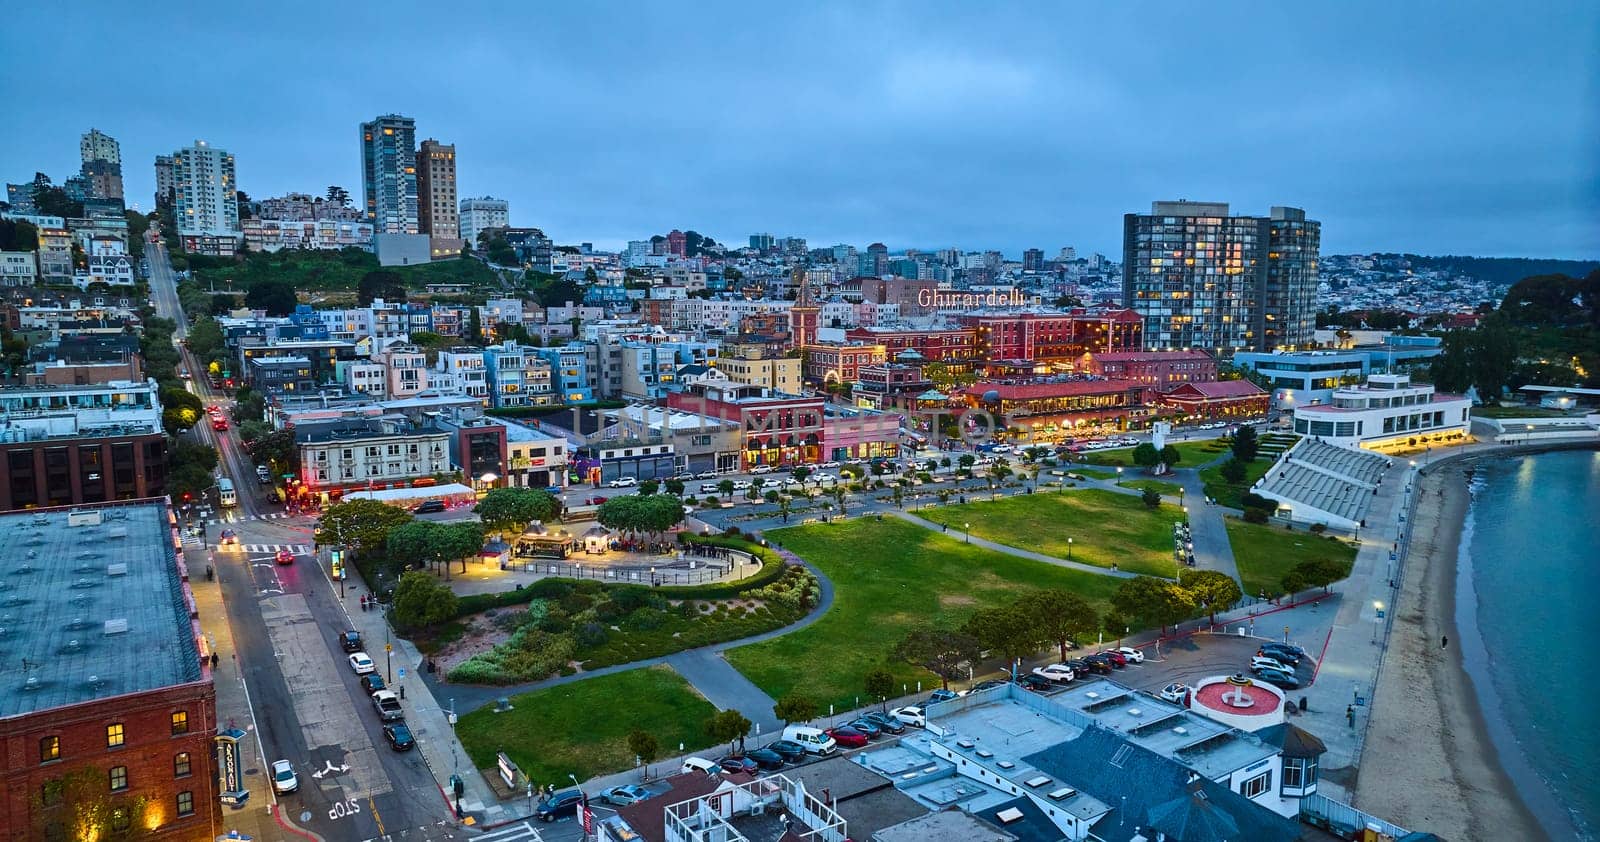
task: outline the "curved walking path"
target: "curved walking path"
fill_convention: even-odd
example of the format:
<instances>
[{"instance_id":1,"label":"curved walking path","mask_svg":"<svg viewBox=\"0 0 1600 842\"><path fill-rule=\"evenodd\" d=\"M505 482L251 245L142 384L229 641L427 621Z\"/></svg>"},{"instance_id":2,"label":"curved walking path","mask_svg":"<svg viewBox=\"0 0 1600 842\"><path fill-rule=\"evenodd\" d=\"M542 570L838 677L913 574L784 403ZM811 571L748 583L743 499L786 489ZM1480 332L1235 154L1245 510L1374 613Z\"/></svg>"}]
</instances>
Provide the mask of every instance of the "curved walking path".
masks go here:
<instances>
[{"instance_id":1,"label":"curved walking path","mask_svg":"<svg viewBox=\"0 0 1600 842\"><path fill-rule=\"evenodd\" d=\"M729 665L720 655L726 650L761 642L805 628L820 619L834 603L834 584L816 568L792 553L781 549L776 551L786 562L803 564L819 581L819 601L806 616L793 623L767 632L662 656L514 685L501 686L454 684L441 681L436 675L419 670L420 676L437 698L454 699L459 711L476 709L499 699L596 677L664 664L674 667L700 694L721 708L734 707L754 723L762 723L768 730L776 721L772 713L773 700Z\"/></svg>"},{"instance_id":2,"label":"curved walking path","mask_svg":"<svg viewBox=\"0 0 1600 842\"><path fill-rule=\"evenodd\" d=\"M946 534L952 538L964 538L965 542L992 550L1057 566L1093 574L1123 579L1135 578L1137 574L1131 572L1111 569L1074 561L1067 560L987 540L958 530L953 532L946 530L943 525L926 520L904 511L887 512L898 518L930 530Z\"/></svg>"}]
</instances>

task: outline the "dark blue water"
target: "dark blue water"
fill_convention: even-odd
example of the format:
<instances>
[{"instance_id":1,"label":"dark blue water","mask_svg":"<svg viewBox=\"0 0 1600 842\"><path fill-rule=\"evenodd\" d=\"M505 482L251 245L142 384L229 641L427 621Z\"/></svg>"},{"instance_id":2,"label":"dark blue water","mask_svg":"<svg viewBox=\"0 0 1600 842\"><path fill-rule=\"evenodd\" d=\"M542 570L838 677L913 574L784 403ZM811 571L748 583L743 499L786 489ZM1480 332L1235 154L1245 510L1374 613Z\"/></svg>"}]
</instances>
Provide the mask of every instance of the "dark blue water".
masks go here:
<instances>
[{"instance_id":1,"label":"dark blue water","mask_svg":"<svg viewBox=\"0 0 1600 842\"><path fill-rule=\"evenodd\" d=\"M1467 664L1497 748L1525 801L1556 838L1594 839L1600 808L1600 661L1595 649L1600 646L1600 452L1572 451L1480 462L1472 483L1473 500L1462 539L1462 580L1458 581L1458 613ZM1482 642L1470 638L1474 620Z\"/></svg>"}]
</instances>

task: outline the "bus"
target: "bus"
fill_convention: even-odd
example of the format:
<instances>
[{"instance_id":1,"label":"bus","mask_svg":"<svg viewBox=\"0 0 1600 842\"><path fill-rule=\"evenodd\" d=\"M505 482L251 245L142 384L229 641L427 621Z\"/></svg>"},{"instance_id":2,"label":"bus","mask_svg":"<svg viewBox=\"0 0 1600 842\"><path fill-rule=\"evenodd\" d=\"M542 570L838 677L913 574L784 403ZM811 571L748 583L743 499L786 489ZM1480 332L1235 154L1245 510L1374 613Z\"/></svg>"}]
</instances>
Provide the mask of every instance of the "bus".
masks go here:
<instances>
[{"instance_id":1,"label":"bus","mask_svg":"<svg viewBox=\"0 0 1600 842\"><path fill-rule=\"evenodd\" d=\"M218 485L219 506L225 508L230 508L237 505L237 499L236 494L232 480L228 478L219 478Z\"/></svg>"}]
</instances>

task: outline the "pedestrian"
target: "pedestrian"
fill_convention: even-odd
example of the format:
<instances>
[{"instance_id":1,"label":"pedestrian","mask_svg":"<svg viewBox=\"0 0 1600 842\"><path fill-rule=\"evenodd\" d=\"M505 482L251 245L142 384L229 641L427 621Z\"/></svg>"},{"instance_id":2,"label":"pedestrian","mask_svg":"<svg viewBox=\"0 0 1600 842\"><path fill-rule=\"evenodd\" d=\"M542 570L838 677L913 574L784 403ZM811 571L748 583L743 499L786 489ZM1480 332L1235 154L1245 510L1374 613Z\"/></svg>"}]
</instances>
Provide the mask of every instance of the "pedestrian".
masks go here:
<instances>
[{"instance_id":1,"label":"pedestrian","mask_svg":"<svg viewBox=\"0 0 1600 842\"><path fill-rule=\"evenodd\" d=\"M211 665L214 669L218 666L219 660L217 653L213 651L210 657Z\"/></svg>"},{"instance_id":2,"label":"pedestrian","mask_svg":"<svg viewBox=\"0 0 1600 842\"><path fill-rule=\"evenodd\" d=\"M1355 716L1354 707L1354 705L1347 706L1347 720L1349 724L1349 727L1353 729Z\"/></svg>"},{"instance_id":3,"label":"pedestrian","mask_svg":"<svg viewBox=\"0 0 1600 842\"><path fill-rule=\"evenodd\" d=\"M1441 641L1441 649L1444 649L1448 647L1448 636L1442 636Z\"/></svg>"}]
</instances>

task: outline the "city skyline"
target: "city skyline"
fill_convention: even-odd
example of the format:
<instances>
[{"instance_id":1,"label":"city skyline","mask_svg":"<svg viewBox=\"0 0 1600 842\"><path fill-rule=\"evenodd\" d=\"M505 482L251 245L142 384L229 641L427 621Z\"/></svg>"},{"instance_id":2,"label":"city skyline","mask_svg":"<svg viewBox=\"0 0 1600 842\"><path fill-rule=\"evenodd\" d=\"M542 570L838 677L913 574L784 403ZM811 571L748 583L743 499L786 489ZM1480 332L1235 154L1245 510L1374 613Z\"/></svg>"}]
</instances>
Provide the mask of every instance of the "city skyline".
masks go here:
<instances>
[{"instance_id":1,"label":"city skyline","mask_svg":"<svg viewBox=\"0 0 1600 842\"><path fill-rule=\"evenodd\" d=\"M59 182L77 169L77 138L92 125L122 142L127 196L148 207L155 156L200 137L237 155L240 187L256 198L341 185L359 198L362 169L348 138L376 114L399 113L461 149L460 196L503 196L516 208L512 224L540 227L559 242L589 241L612 250L648 234L691 228L733 245L759 230L807 237L813 244L886 242L892 248L998 248L1014 259L1028 248L1118 254L1122 216L1166 199L1227 202L1239 208L1301 207L1324 224L1323 253L1383 251L1579 258L1600 254L1593 98L1594 52L1585 41L1600 13L1580 3L1552 3L1548 14L1531 15L1487 4L1438 10L1367 7L1203 17L1173 5L1155 16L1171 25L1148 32L1149 12L968 13L957 7L914 15L888 6L746 16L728 6L691 17L636 10L627 28L654 36L617 51L613 20L555 13L537 51L517 47L535 22L511 13L465 15L454 30L463 46L446 46L428 74L361 75L377 56L339 37L365 12L333 8L319 30L239 10L201 22L107 11L71 26L36 9L21 9L18 23L41 35L5 58L14 81L34 48L59 36L127 44L213 41L226 30L254 33L232 45L232 61L197 76L177 60L156 60L140 87L190 92L174 114L135 98L70 109L35 85L10 90L15 119L0 147L6 181L25 181L39 168ZM295 96L244 96L290 40L321 59L303 73L360 84L273 84ZM56 69L67 89L110 71L115 50ZM398 13L370 21L373 44L404 40L416 15ZM1539 44L1546 60L1529 64L1503 44ZM1230 40L1249 45L1208 58Z\"/></svg>"}]
</instances>

